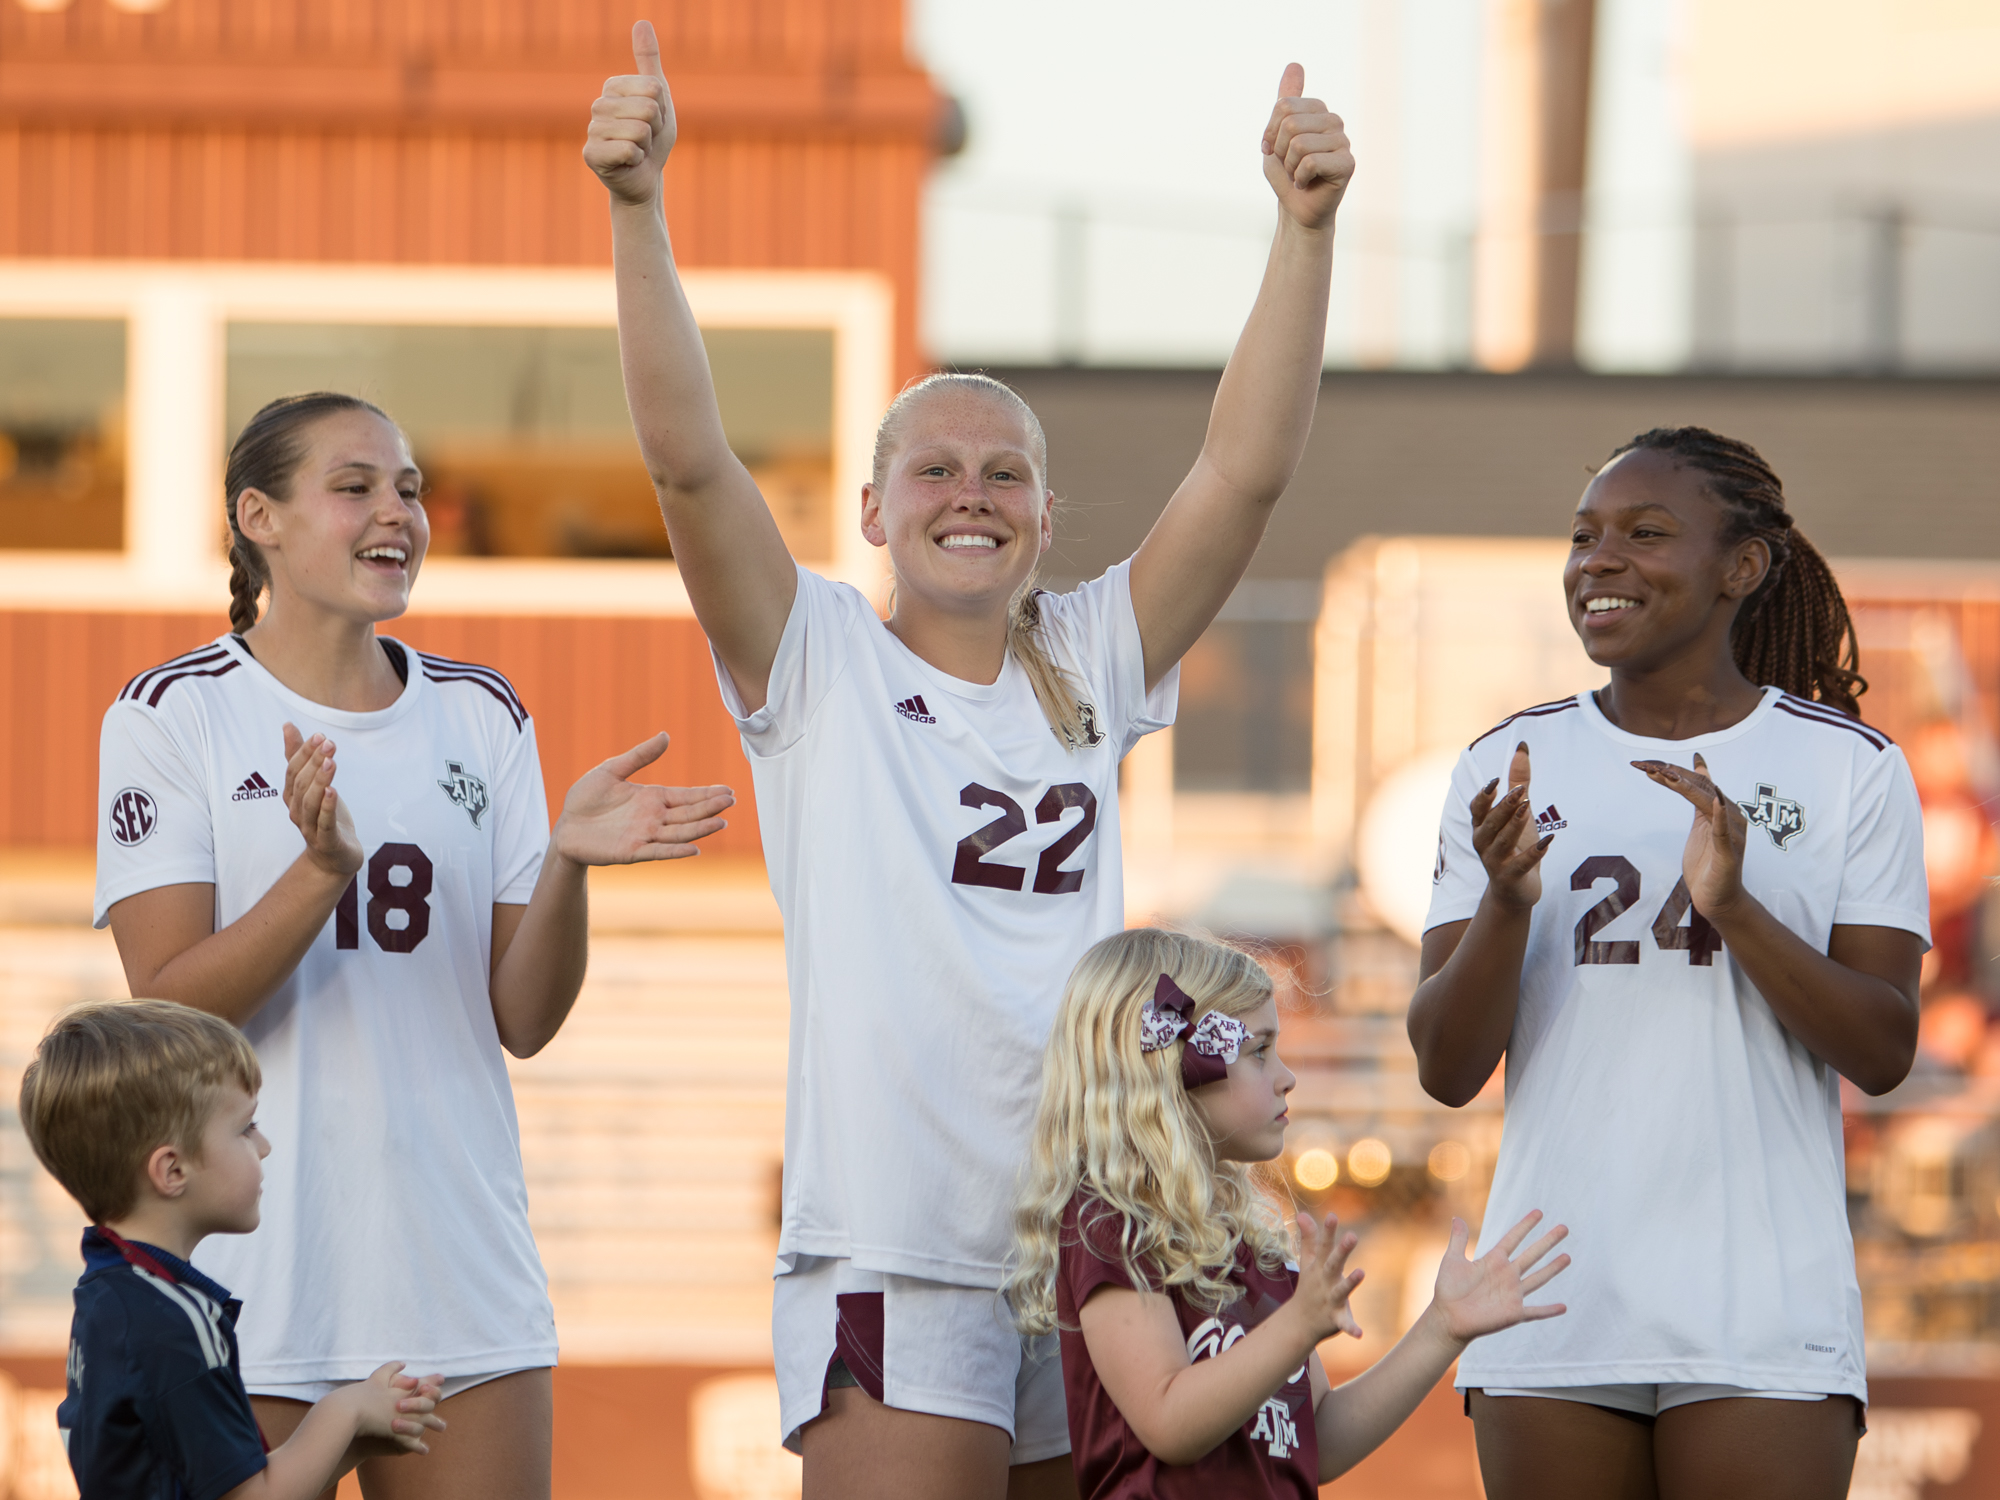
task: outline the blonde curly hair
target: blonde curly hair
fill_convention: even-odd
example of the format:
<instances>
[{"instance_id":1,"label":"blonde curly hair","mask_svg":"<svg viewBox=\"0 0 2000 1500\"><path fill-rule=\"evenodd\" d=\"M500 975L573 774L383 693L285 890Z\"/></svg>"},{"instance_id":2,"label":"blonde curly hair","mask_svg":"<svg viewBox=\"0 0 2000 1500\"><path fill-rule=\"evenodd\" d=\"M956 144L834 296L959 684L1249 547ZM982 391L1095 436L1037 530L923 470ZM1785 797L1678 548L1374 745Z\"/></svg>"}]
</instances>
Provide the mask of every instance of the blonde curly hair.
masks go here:
<instances>
[{"instance_id":1,"label":"blonde curly hair","mask_svg":"<svg viewBox=\"0 0 2000 1500\"><path fill-rule=\"evenodd\" d=\"M1141 1010L1164 972L1196 1003L1196 1019L1211 1010L1240 1018L1272 1000L1272 979L1249 953L1197 937L1150 927L1120 932L1089 949L1070 977L1044 1060L1043 1087L1033 1131L1030 1159L1016 1208L1014 1254L1003 1288L1023 1332L1042 1334L1057 1328L1056 1293L1065 1212L1079 1195L1124 1220L1120 1236L1123 1267L1135 1288L1180 1290L1190 1302L1213 1312L1242 1295L1229 1279L1239 1245L1248 1245L1265 1270L1276 1272L1288 1255L1285 1226L1260 1172L1241 1163L1216 1161L1212 1139L1181 1078L1182 1041L1152 1053L1141 1051Z\"/></svg>"}]
</instances>

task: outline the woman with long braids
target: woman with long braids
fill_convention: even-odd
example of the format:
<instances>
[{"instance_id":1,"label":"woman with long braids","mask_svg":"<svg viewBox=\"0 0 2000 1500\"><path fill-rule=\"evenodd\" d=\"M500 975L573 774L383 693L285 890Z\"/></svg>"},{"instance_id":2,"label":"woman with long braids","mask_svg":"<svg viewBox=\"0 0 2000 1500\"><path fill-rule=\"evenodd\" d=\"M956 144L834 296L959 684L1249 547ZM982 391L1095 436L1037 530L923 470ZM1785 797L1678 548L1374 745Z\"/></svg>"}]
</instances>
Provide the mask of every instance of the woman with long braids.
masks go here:
<instances>
[{"instance_id":1,"label":"woman with long braids","mask_svg":"<svg viewBox=\"0 0 2000 1500\"><path fill-rule=\"evenodd\" d=\"M225 505L232 536L231 632L134 679L105 714L95 923L112 927L133 996L176 1000L240 1025L261 1060L263 1129L273 1142L258 1232L207 1240L196 1264L242 1297L241 1372L268 1442L281 1444L319 1398L405 1351L418 1369L442 1372L445 1422L425 1456L392 1458L385 1446L361 1463L360 1483L369 1500L547 1500L556 1333L528 1211L506 1054L528 1058L553 1039L579 994L587 953L585 866L690 856L733 799L726 788L647 787L628 780L667 748L663 734L601 764L572 786L551 834L532 720L500 672L415 651L375 629L404 613L429 542L420 477L403 434L377 407L325 392L273 401L249 420L228 458Z\"/></svg>"},{"instance_id":2,"label":"woman with long braids","mask_svg":"<svg viewBox=\"0 0 2000 1500\"><path fill-rule=\"evenodd\" d=\"M1476 1344L1458 1367L1492 1500L1688 1500L1717 1495L1833 1500L1846 1495L1866 1398L1860 1299L1845 1208L1839 1077L1877 1095L1903 1079L1915 1055L1919 966L1929 938L1919 802L1902 752L1858 718L1859 666L1853 628L1827 564L1792 524L1778 478L1751 446L1695 427L1651 430L1625 444L1583 492L1564 581L1572 623L1608 685L1519 713L1473 743L1457 765L1442 822L1435 889L1408 1026L1427 1091L1453 1107L1472 1099L1505 1055L1507 1122L1485 1221L1489 1239L1535 1205L1568 1222L1576 1254L1563 1319L1526 1324Z\"/></svg>"}]
</instances>

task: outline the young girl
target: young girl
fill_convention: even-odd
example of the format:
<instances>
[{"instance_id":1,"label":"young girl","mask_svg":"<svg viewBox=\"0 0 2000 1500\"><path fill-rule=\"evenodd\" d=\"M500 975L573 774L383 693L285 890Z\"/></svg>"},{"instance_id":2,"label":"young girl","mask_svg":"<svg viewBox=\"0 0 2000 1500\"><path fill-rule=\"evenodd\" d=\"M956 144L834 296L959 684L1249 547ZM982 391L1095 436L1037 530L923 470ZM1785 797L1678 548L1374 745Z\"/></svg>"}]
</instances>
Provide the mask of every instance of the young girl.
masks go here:
<instances>
[{"instance_id":1,"label":"young girl","mask_svg":"<svg viewBox=\"0 0 2000 1500\"><path fill-rule=\"evenodd\" d=\"M1203 453L1136 556L1068 596L1036 594L1032 577L1052 534L1046 446L1035 416L1007 387L980 377L938 376L907 389L884 418L858 520L894 570L894 612L885 623L862 594L798 567L749 475L727 448L698 329L677 281L660 195L675 122L650 25L634 28L639 75L611 79L595 107L585 157L609 188L627 396L690 599L709 637L753 767L770 877L785 919L792 1008L783 1205L773 1343L787 1440L802 1449L809 1495L985 1497L1071 1494L1060 1377L1053 1360L1028 1361L996 1298L1008 1246L1011 1192L1026 1145L1040 1057L1063 976L1091 942L1123 926L1116 777L1121 756L1174 715L1176 666L1239 580L1302 453L1319 387L1335 212L1353 165L1342 128L1288 68L1263 143L1263 170L1281 209L1263 288L1219 388ZM1149 160L1108 121L1107 152Z\"/></svg>"},{"instance_id":2,"label":"young girl","mask_svg":"<svg viewBox=\"0 0 2000 1500\"><path fill-rule=\"evenodd\" d=\"M1688 1500L1721 1493L1828 1500L1846 1495L1866 1389L1860 1298L1846 1213L1839 1074L1877 1095L1903 1079L1915 1055L1919 966L1929 938L1920 808L1902 753L1855 717L1860 680L1852 625L1828 566L1793 526L1778 478L1750 446L1697 428L1649 430L1621 449L1582 494L1564 583L1573 624L1609 685L1517 714L1460 758L1443 818L1436 885L1409 1027L1426 1089L1449 1105L1470 1100L1506 1055L1508 1116L1488 1216L1496 1225L1529 1202L1559 1205L1590 1255L1569 1289L1577 1316L1491 1340L1460 1364L1490 1497Z\"/></svg>"},{"instance_id":3,"label":"young girl","mask_svg":"<svg viewBox=\"0 0 2000 1500\"><path fill-rule=\"evenodd\" d=\"M1363 1272L1342 1273L1356 1239L1300 1213L1298 1269L1291 1269L1280 1216L1247 1167L1281 1153L1293 1076L1277 1055L1279 1019L1269 975L1243 952L1179 933L1137 928L1098 942L1073 971L1047 1048L1031 1165L1016 1216L1017 1262L1006 1287L1022 1328L1037 1335L1058 1329L1078 1489L1087 1497L1314 1496L1393 1433L1472 1339L1519 1322L1558 1316L1564 1306L1523 1304L1570 1262L1566 1254L1535 1268L1567 1232L1558 1226L1515 1255L1541 1215L1529 1212L1476 1264L1463 1256L1468 1228L1456 1218L1431 1305L1397 1345L1364 1375L1331 1390L1315 1348L1338 1331L1360 1336L1347 1303Z\"/></svg>"},{"instance_id":4,"label":"young girl","mask_svg":"<svg viewBox=\"0 0 2000 1500\"><path fill-rule=\"evenodd\" d=\"M409 1349L424 1369L442 1371L448 1427L425 1457L361 1466L369 1497L547 1497L555 1328L531 1229L504 1051L529 1057L552 1039L578 995L587 953L585 865L688 856L732 799L725 788L669 789L626 780L665 750L664 734L602 764L574 785L551 835L531 720L501 673L412 650L375 629L404 612L429 541L420 478L403 435L381 411L353 397L321 394L275 401L249 421L228 459L226 506L232 537L231 634L134 679L105 714L96 921L112 926L133 996L179 1000L241 1025L262 1062L264 1128L281 1147L266 1178L260 1231L204 1244L199 1268L245 1295L241 1371L268 1440L282 1444L319 1397Z\"/></svg>"}]
</instances>

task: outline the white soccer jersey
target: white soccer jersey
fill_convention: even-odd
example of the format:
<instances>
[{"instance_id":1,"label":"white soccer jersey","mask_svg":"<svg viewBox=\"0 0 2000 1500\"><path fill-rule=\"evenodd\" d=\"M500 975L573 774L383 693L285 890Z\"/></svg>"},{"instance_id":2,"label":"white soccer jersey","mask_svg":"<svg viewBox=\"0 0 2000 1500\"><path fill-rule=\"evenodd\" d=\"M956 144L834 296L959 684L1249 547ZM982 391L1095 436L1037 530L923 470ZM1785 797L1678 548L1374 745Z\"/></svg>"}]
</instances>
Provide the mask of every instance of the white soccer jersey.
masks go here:
<instances>
[{"instance_id":1,"label":"white soccer jersey","mask_svg":"<svg viewBox=\"0 0 2000 1500\"><path fill-rule=\"evenodd\" d=\"M1611 725L1590 694L1524 711L1474 743L1457 763L1443 816L1430 927L1472 917L1488 882L1471 840L1470 801L1528 743L1537 823L1556 836L1545 857L1506 1062L1506 1116L1500 1157L1483 1224L1486 1247L1532 1208L1570 1226L1573 1263L1546 1296L1570 1311L1478 1340L1459 1361L1460 1387L1685 1382L1866 1396L1861 1307L1846 1209L1838 1076L1785 1031L1712 929L1691 910L1680 867L1693 809L1629 764L1653 758L1688 767L1700 751L1717 784L1749 814L1744 884L1784 925L1824 952L1834 925L1890 926L1929 937L1919 802L1903 754L1880 733L1830 709L1769 688L1752 714L1731 728L1683 740L1645 739Z\"/></svg>"},{"instance_id":2,"label":"white soccer jersey","mask_svg":"<svg viewBox=\"0 0 2000 1500\"><path fill-rule=\"evenodd\" d=\"M342 712L303 699L270 676L234 635L135 678L107 712L102 733L96 924L123 898L164 884L213 882L217 931L243 917L304 849L279 793L285 764L283 723L337 743L337 786L351 813L368 861L294 973L244 1027L264 1068L259 1118L270 1143L259 1230L205 1240L195 1262L242 1297L241 1362L249 1386L362 1378L390 1358L451 1376L554 1363L557 1348L545 1277L529 1228L517 1124L488 989L493 904L528 902L550 832L532 722L500 673L401 648L409 679L394 705L373 713Z\"/></svg>"},{"instance_id":3,"label":"white soccer jersey","mask_svg":"<svg viewBox=\"0 0 2000 1500\"><path fill-rule=\"evenodd\" d=\"M996 1288L1011 1235L1011 1209L1040 1083L1040 1060L1069 971L1090 944L1124 927L1117 792L1118 762L1143 734L1172 722L1179 669L1148 694L1125 564L1072 593L1039 600L1056 655L1082 689L1091 742L1069 750L1053 734L1023 670L1010 655L993 685L960 681L926 664L888 630L862 594L804 570L771 673L767 705L749 715L718 658L718 678L751 760L769 877L785 921L791 1008L780 1271L800 1255L847 1257L860 1269Z\"/></svg>"}]
</instances>

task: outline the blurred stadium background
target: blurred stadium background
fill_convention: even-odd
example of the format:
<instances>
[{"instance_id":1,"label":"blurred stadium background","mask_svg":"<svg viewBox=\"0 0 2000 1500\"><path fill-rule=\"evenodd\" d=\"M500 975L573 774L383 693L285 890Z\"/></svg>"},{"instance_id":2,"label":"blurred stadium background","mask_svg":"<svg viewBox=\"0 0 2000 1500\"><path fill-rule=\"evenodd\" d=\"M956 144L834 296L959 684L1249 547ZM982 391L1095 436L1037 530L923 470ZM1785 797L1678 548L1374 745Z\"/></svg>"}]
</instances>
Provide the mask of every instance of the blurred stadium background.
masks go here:
<instances>
[{"instance_id":1,"label":"blurred stadium background","mask_svg":"<svg viewBox=\"0 0 2000 1500\"><path fill-rule=\"evenodd\" d=\"M1854 1494L1880 1500L1993 1494L2000 1481L2000 862L1992 816L2000 785L2000 307L2000 3L1989 0L1338 0L1311 8L1122 0L655 0L684 135L668 174L671 216L735 444L803 561L875 590L883 581L851 515L876 416L900 382L939 363L989 368L1018 384L1047 424L1060 511L1052 581L1084 579L1131 550L1198 447L1217 372L1254 289L1270 218L1251 147L1285 59L1347 116L1363 165L1344 218L1321 413L1303 470L1246 582L1185 665L1181 724L1135 752L1124 777L1130 917L1192 921L1265 945L1283 978L1300 1102L1286 1167L1298 1196L1363 1228L1369 1340L1327 1354L1366 1363L1421 1306L1451 1212L1478 1218L1501 1127L1497 1088L1455 1113L1423 1096L1403 1032L1442 774L1456 748L1512 709L1593 685L1556 589L1563 519L1592 463L1644 426L1699 421L1757 442L1786 477L1801 524L1835 560L1860 620L1869 716L1907 747L1924 796L1935 927L1918 1070L1885 1099L1849 1098L1848 1167L1876 1394ZM632 0L0 0L0 1500L73 1495L52 1427L80 1215L33 1162L10 1111L21 1065L56 1008L124 988L110 936L89 929L97 719L126 677L224 628L219 473L228 434L268 396L326 384L370 394L404 421L431 482L436 547L400 637L508 671L536 716L550 786L662 725L676 736L663 777L749 783L654 511L620 396L604 208L577 150L601 78L627 68ZM583 1002L555 1045L515 1071L534 1212L562 1332L556 1464L559 1497L795 1495L797 1464L773 1448L767 1312L781 1133L785 1008L781 946L748 798L702 860L593 879L594 962ZM1448 1500L1479 1494L1469 1428L1446 1389L1333 1495Z\"/></svg>"}]
</instances>

